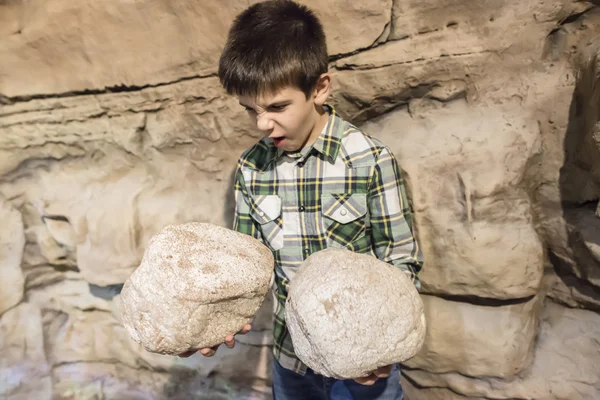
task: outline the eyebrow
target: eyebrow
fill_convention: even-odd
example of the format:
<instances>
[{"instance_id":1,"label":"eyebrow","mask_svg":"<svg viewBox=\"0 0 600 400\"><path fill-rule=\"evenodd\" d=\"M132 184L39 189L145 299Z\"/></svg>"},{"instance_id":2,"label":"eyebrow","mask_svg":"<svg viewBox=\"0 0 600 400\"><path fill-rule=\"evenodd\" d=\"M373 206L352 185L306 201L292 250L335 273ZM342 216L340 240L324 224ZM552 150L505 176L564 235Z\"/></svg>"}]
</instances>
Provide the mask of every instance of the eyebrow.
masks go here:
<instances>
[{"instance_id":1,"label":"eyebrow","mask_svg":"<svg viewBox=\"0 0 600 400\"><path fill-rule=\"evenodd\" d=\"M272 102L274 103L269 104L265 107L260 107L266 109L267 109L274 106L282 106L286 105L291 104L292 100L286 99L284 100L280 100ZM243 103L244 102L239 101L239 104L244 107L249 108L254 108L250 106Z\"/></svg>"}]
</instances>

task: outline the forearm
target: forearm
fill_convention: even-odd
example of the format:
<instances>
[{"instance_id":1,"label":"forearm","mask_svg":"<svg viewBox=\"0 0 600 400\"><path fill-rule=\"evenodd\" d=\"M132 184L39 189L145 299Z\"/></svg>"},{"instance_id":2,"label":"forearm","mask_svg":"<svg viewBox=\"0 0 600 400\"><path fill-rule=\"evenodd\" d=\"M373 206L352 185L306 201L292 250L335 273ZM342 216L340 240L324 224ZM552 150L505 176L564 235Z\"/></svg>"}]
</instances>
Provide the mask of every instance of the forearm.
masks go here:
<instances>
[{"instance_id":1,"label":"forearm","mask_svg":"<svg viewBox=\"0 0 600 400\"><path fill-rule=\"evenodd\" d=\"M422 265L415 261L409 262L405 260L396 260L388 262L393 265L405 273L414 284L419 291L421 287L420 281L418 277L418 271L420 271Z\"/></svg>"},{"instance_id":2,"label":"forearm","mask_svg":"<svg viewBox=\"0 0 600 400\"><path fill-rule=\"evenodd\" d=\"M392 154L386 148L380 155L371 178L368 197L373 247L378 258L395 266L406 273L417 288L421 287L418 278L418 274L422 266L422 257L419 245L413 233L411 214L399 168Z\"/></svg>"}]
</instances>

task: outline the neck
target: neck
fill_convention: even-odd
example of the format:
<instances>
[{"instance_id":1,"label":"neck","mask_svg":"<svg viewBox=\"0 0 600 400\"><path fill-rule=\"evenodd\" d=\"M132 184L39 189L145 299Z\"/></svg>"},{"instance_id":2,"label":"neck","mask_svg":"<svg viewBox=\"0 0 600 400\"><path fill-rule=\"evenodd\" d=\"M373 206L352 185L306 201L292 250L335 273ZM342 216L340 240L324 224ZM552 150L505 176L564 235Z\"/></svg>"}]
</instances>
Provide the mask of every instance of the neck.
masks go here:
<instances>
[{"instance_id":1,"label":"neck","mask_svg":"<svg viewBox=\"0 0 600 400\"><path fill-rule=\"evenodd\" d=\"M303 144L303 148L310 146L316 142L327 122L329 118L329 115L325 107L321 106L317 106L315 109L315 122L313 128L304 145Z\"/></svg>"}]
</instances>

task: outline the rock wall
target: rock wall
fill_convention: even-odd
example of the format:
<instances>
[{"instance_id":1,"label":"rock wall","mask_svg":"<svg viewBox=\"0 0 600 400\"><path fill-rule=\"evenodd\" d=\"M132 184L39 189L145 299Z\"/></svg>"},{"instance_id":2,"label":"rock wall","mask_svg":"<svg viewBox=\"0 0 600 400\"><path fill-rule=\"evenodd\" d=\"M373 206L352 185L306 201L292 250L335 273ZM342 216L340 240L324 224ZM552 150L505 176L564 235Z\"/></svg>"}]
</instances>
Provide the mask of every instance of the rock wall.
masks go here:
<instances>
[{"instance_id":1,"label":"rock wall","mask_svg":"<svg viewBox=\"0 0 600 400\"><path fill-rule=\"evenodd\" d=\"M309 1L325 24L335 85L332 101L340 113L390 145L403 167L426 263L421 276L429 329L423 351L404 366L404 385L409 399L504 399L571 400L600 398L600 224L597 207L600 191L600 8L597 3L571 0L508 1L424 0ZM79 2L9 0L0 2L0 318L0 399L244 398L269 397L270 304L261 311L251 332L231 351L219 351L215 357L182 359L148 354L130 340L117 319L119 287L139 263L148 239L166 224L200 220L229 226L232 217L231 174L238 155L260 137L236 101L223 93L216 77L216 63L230 22L248 3L238 0L190 2L166 0Z\"/></svg>"}]
</instances>

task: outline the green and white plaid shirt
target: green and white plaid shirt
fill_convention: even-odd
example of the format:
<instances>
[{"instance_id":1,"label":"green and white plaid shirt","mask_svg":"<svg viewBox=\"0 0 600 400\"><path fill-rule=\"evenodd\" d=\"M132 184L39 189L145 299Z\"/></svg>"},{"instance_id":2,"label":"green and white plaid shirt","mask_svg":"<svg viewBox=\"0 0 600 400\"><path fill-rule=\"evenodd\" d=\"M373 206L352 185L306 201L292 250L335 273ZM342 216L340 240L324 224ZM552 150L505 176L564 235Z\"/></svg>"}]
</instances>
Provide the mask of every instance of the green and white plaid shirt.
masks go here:
<instances>
[{"instance_id":1,"label":"green and white plaid shirt","mask_svg":"<svg viewBox=\"0 0 600 400\"><path fill-rule=\"evenodd\" d=\"M274 145L271 139L265 138L244 153L238 162L235 184L236 209L233 230L255 237L271 248L275 258L275 284L274 355L281 365L304 375L307 367L295 356L291 339L285 323L284 310L289 284L299 266L310 254L329 247L346 248L359 253L371 254L381 260L392 264L409 274L415 285L419 287L417 275L422 265L421 251L412 233L410 212L398 166L390 150L377 140L366 135L340 117L331 108L328 123L315 143L295 154L285 153Z\"/></svg>"}]
</instances>

